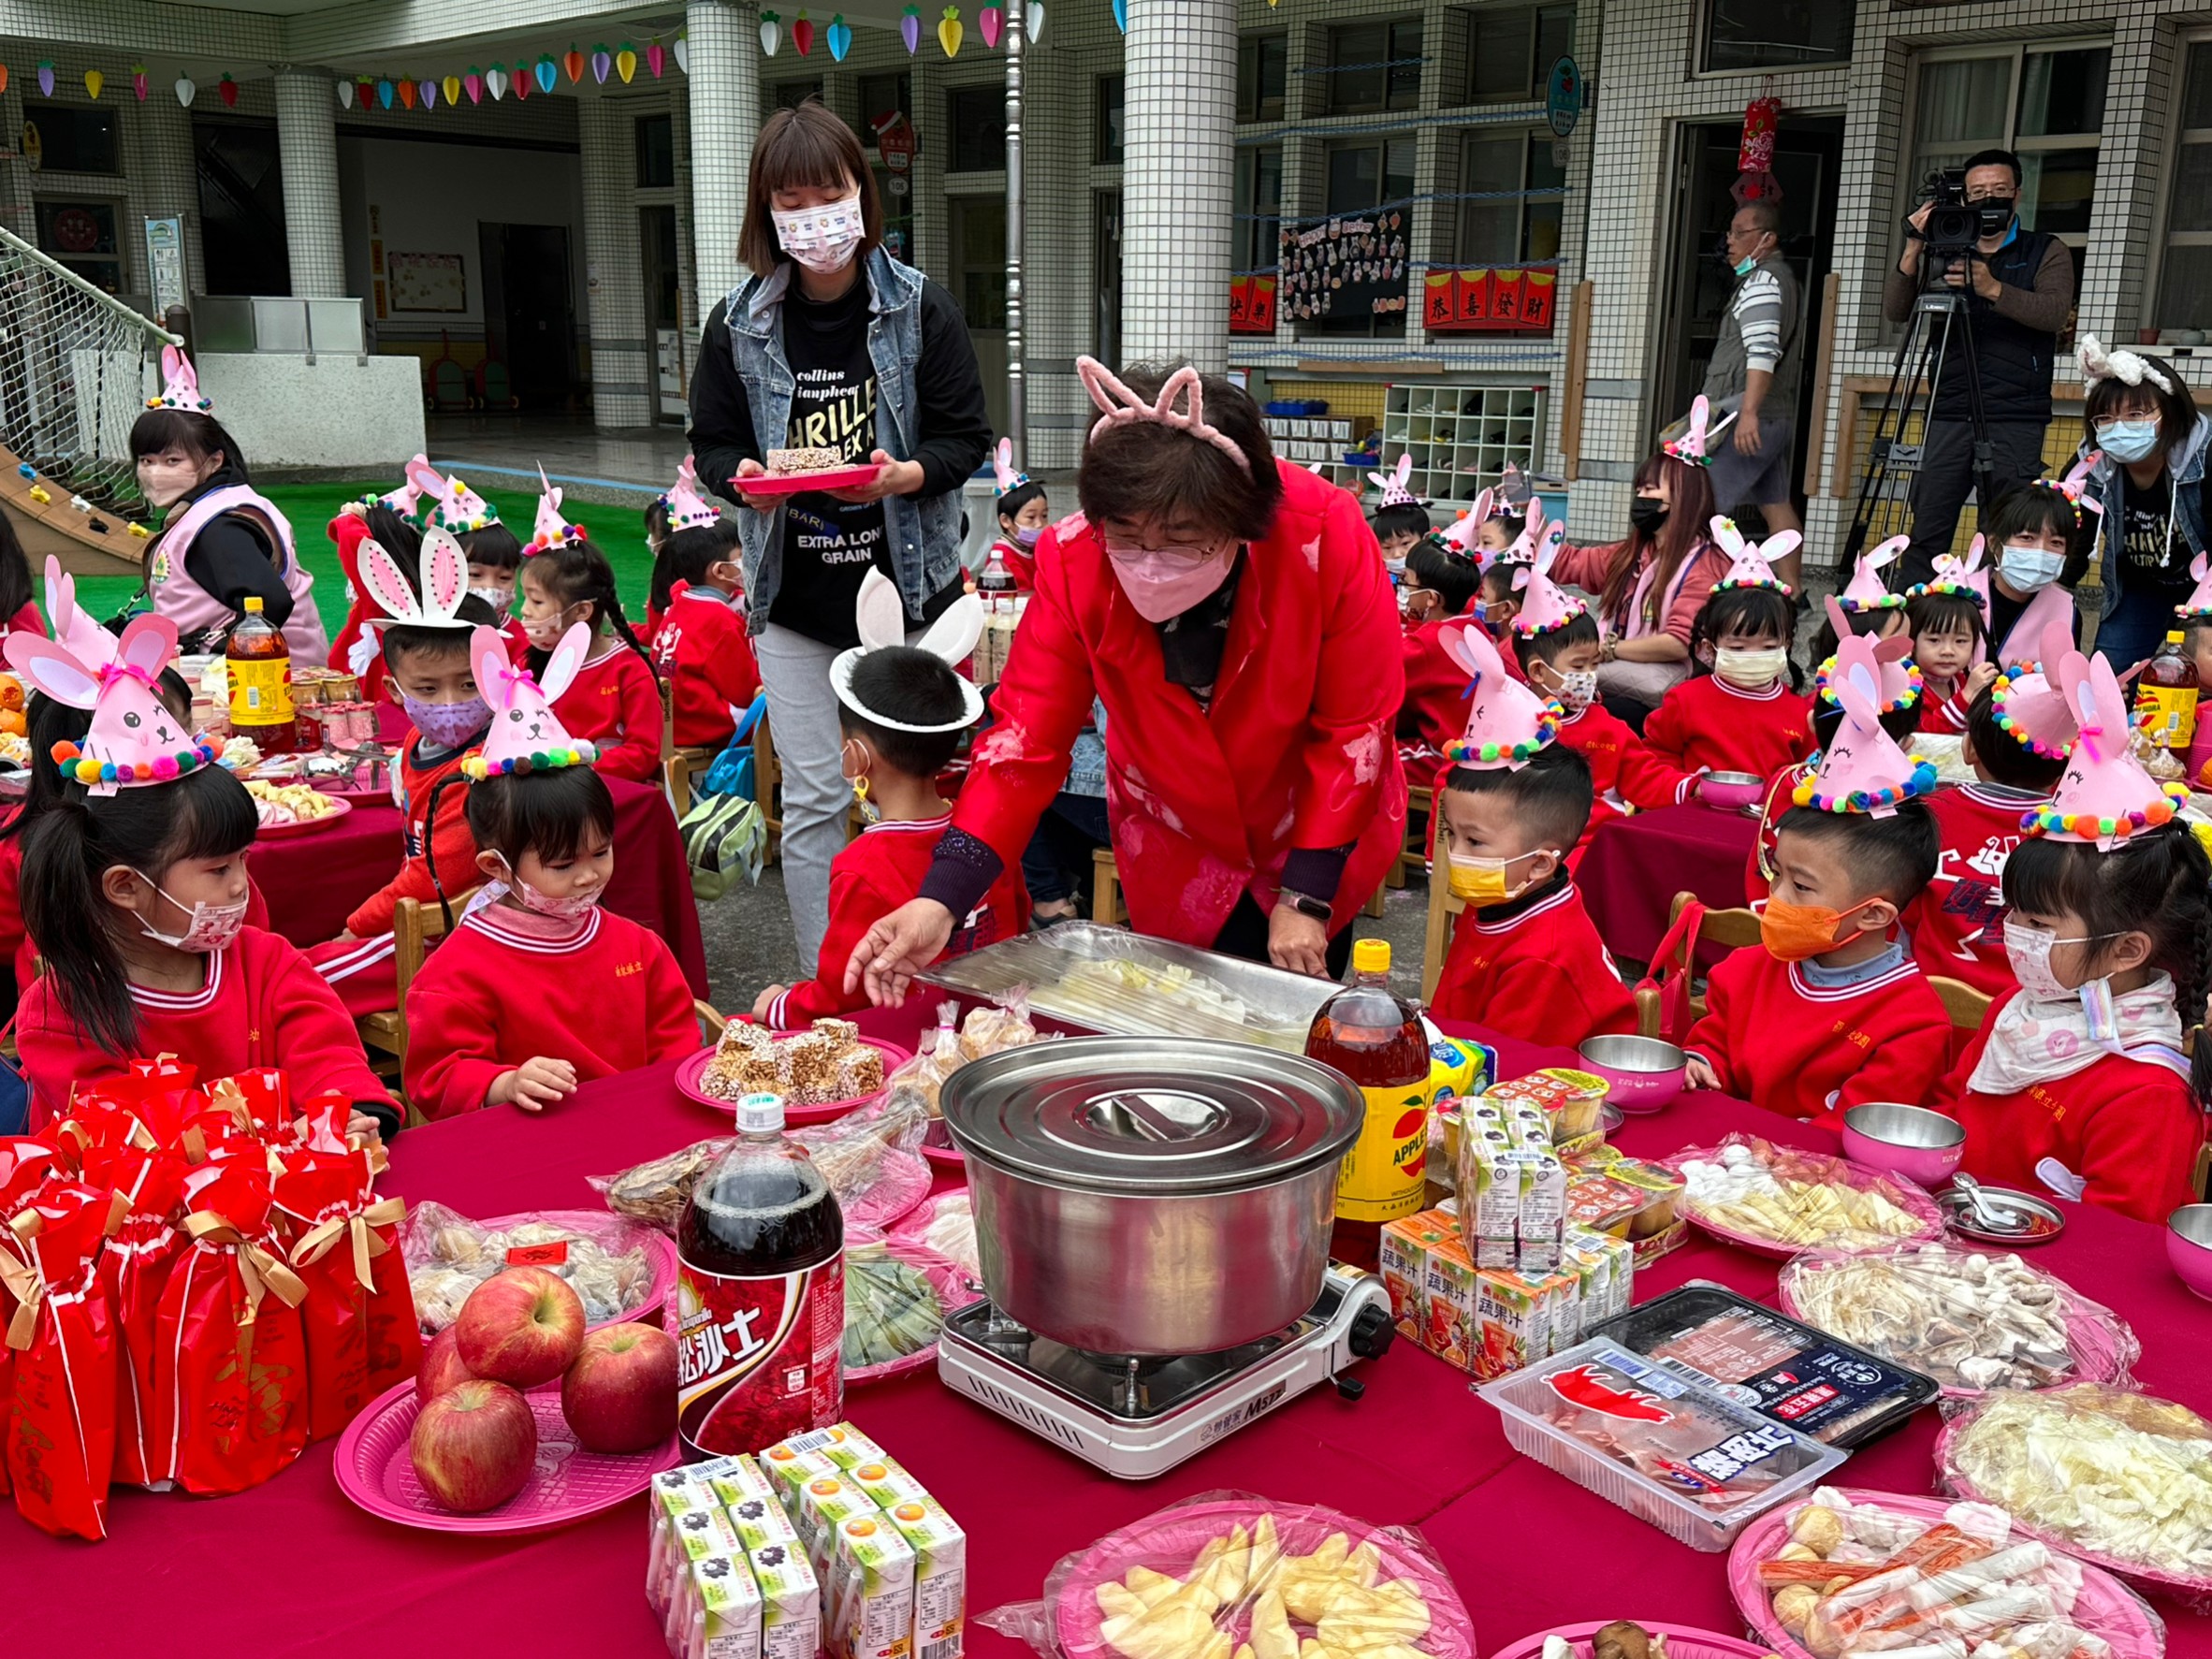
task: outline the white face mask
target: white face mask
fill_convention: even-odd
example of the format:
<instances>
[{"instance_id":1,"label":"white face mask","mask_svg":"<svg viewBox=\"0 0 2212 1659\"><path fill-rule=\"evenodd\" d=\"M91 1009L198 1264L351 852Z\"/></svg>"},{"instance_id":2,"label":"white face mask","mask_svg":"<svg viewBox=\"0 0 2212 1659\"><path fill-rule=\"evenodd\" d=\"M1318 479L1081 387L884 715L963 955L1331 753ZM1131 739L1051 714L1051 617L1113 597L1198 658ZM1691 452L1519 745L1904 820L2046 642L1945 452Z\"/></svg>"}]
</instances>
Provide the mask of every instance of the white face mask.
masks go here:
<instances>
[{"instance_id":1,"label":"white face mask","mask_svg":"<svg viewBox=\"0 0 2212 1659\"><path fill-rule=\"evenodd\" d=\"M852 195L822 206L789 211L771 209L771 216L777 229L779 244L796 262L820 274L833 274L848 265L865 232L865 222L857 190Z\"/></svg>"},{"instance_id":2,"label":"white face mask","mask_svg":"<svg viewBox=\"0 0 2212 1659\"><path fill-rule=\"evenodd\" d=\"M2007 544L2001 552L1998 572L2009 585L2022 591L2039 589L2058 578L2064 562L2063 555L2035 546Z\"/></svg>"},{"instance_id":3,"label":"white face mask","mask_svg":"<svg viewBox=\"0 0 2212 1659\"><path fill-rule=\"evenodd\" d=\"M2053 933L2030 927L2008 917L2002 927L2007 959L2025 997L2036 1001L2068 1001L2079 997L2088 986L2067 986L2057 978L2050 960L2055 948L2061 944L2089 945L2117 935L2090 936L2062 939Z\"/></svg>"},{"instance_id":4,"label":"white face mask","mask_svg":"<svg viewBox=\"0 0 2212 1659\"><path fill-rule=\"evenodd\" d=\"M503 615L510 607L513 597L513 588L471 587L467 592L483 600L496 611Z\"/></svg>"},{"instance_id":5,"label":"white face mask","mask_svg":"<svg viewBox=\"0 0 2212 1659\"><path fill-rule=\"evenodd\" d=\"M1789 661L1787 649L1779 647L1762 649L1716 648L1713 669L1716 676L1732 685L1748 690L1761 690L1773 683L1785 670Z\"/></svg>"},{"instance_id":6,"label":"white face mask","mask_svg":"<svg viewBox=\"0 0 2212 1659\"><path fill-rule=\"evenodd\" d=\"M553 920L576 921L589 914L600 903L604 889L596 888L558 897L544 893L523 882L510 867L504 878L507 888L523 909Z\"/></svg>"},{"instance_id":7,"label":"white face mask","mask_svg":"<svg viewBox=\"0 0 2212 1659\"><path fill-rule=\"evenodd\" d=\"M194 953L209 953L222 950L234 941L243 925L249 901L243 899L232 904L211 905L203 902L186 906L143 874L134 871L176 910L185 912L190 920L182 932L174 934L161 932L149 925L143 917L138 918L143 936L172 948Z\"/></svg>"}]
</instances>

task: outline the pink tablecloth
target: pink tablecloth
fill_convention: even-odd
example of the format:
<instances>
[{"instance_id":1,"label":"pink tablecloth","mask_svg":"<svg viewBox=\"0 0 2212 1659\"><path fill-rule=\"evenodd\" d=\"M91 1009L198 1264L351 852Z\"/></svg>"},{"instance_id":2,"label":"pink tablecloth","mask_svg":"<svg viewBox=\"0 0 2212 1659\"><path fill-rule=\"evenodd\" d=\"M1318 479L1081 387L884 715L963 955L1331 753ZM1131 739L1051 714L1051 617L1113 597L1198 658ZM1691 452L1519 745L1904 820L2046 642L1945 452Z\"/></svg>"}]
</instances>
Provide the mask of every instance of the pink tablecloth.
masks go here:
<instances>
[{"instance_id":1,"label":"pink tablecloth","mask_svg":"<svg viewBox=\"0 0 2212 1659\"><path fill-rule=\"evenodd\" d=\"M1647 964L1667 928L1669 909L1676 893L1692 892L1710 908L1742 907L1747 901L1743 875L1756 832L1755 821L1738 812L1726 812L1695 802L1608 820L1598 827L1575 876L1601 939L1616 955Z\"/></svg>"},{"instance_id":2,"label":"pink tablecloth","mask_svg":"<svg viewBox=\"0 0 2212 1659\"><path fill-rule=\"evenodd\" d=\"M853 1390L847 1413L913 1468L971 1531L969 1611L1035 1596L1057 1557L1179 1496L1224 1487L1328 1504L1377 1522L1419 1525L1437 1549L1472 1609L1484 1652L1562 1621L1633 1617L1738 1631L1719 1557L1698 1555L1513 1452L1463 1375L1404 1343L1360 1371L1368 1391L1357 1404L1317 1389L1147 1485L1118 1483L920 1375ZM262 1489L216 1502L130 1492L114 1498L111 1540L97 1547L51 1540L11 1517L0 1522L11 1571L0 1615L9 1652L107 1653L157 1615L166 1646L187 1651L298 1654L437 1652L648 1659L663 1651L642 1597L647 1521L641 1500L584 1524L540 1537L484 1542L404 1531L359 1513L334 1488L327 1442ZM717 1129L717 1115L676 1094L662 1068L589 1085L570 1104L532 1120L504 1107L405 1134L395 1145L387 1188L481 1215L595 1201L583 1180ZM2207 1316L2167 1272L2157 1230L2087 1209L2036 1259L2126 1314L2146 1339L2145 1386L2212 1412L2212 1387L2200 1360ZM1622 1132L1626 1147L1659 1155L1751 1126L1782 1139L1817 1141L1820 1135L1726 1099L1695 1098ZM1929 1489L1933 1411L1854 1459L1844 1476L1853 1484L1917 1493ZM1701 1238L1639 1277L1639 1298L1701 1276L1769 1295L1774 1266ZM2212 1659L2212 1623L2161 1601L2177 1659ZM1022 1649L970 1623L978 1659L1016 1659ZM1507 1074L1560 1056L1505 1043ZM913 1032L913 1019L869 1019L884 1036Z\"/></svg>"},{"instance_id":3,"label":"pink tablecloth","mask_svg":"<svg viewBox=\"0 0 2212 1659\"><path fill-rule=\"evenodd\" d=\"M269 902L272 928L300 946L335 938L357 904L393 878L401 861L401 816L391 805L356 801L348 814L326 829L258 841L250 853L251 872ZM616 808L616 866L605 901L610 909L654 930L668 943L695 996L707 995L706 967L696 906L675 818L662 793L648 785L611 778L607 781ZM449 873L438 871L453 892L473 887L480 880L473 868Z\"/></svg>"}]
</instances>

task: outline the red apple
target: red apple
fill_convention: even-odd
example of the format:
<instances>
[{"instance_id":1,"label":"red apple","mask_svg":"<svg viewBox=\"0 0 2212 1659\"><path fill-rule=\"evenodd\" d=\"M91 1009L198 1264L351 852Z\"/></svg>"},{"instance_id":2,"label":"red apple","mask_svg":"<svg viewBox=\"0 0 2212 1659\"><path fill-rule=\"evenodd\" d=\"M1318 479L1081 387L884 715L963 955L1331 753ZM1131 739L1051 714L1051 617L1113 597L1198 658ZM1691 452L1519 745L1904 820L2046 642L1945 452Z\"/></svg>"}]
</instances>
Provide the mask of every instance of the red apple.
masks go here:
<instances>
[{"instance_id":1,"label":"red apple","mask_svg":"<svg viewBox=\"0 0 2212 1659\"><path fill-rule=\"evenodd\" d=\"M491 1509L512 1498L527 1483L534 1466L538 1439L536 1421L530 1405L517 1390L500 1383L472 1376L431 1400L420 1408L410 1435L410 1455L416 1476L431 1497L449 1511L471 1514Z\"/></svg>"},{"instance_id":2,"label":"red apple","mask_svg":"<svg viewBox=\"0 0 2212 1659\"><path fill-rule=\"evenodd\" d=\"M577 1295L564 1281L542 1268L510 1267L476 1288L466 1300L454 1327L460 1359L473 1374L525 1390L560 1375L575 1359L586 1330L585 1311Z\"/></svg>"},{"instance_id":3,"label":"red apple","mask_svg":"<svg viewBox=\"0 0 2212 1659\"><path fill-rule=\"evenodd\" d=\"M591 1451L616 1453L641 1451L663 1443L676 1430L677 1410L677 1346L659 1325L625 1322L587 1333L580 1352L561 1381L562 1412L579 1445Z\"/></svg>"},{"instance_id":4,"label":"red apple","mask_svg":"<svg viewBox=\"0 0 2212 1659\"><path fill-rule=\"evenodd\" d=\"M418 1401L426 1404L438 1395L467 1380L473 1375L458 1356L456 1329L450 1326L442 1332L425 1347L415 1384Z\"/></svg>"}]
</instances>

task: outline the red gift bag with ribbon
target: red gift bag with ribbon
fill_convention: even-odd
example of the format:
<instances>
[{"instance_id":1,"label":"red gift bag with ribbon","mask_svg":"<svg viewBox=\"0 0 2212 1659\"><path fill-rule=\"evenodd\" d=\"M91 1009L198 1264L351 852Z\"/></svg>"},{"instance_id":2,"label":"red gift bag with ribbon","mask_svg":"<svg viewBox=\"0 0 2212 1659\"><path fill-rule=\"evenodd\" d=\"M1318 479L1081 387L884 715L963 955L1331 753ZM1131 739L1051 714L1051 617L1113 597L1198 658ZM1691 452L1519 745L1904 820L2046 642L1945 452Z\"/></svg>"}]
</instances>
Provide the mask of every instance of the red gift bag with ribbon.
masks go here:
<instances>
[{"instance_id":1,"label":"red gift bag with ribbon","mask_svg":"<svg viewBox=\"0 0 2212 1659\"><path fill-rule=\"evenodd\" d=\"M35 1199L49 1182L63 1178L65 1172L59 1154L51 1142L37 1137L0 1137L0 1224L10 1220ZM10 1409L14 1384L13 1349L3 1338L19 1304L7 1269L14 1259L0 1246L0 1434L4 1434ZM8 1494L10 1485L4 1449L0 1449L0 1497ZM19 1273L12 1282L22 1282Z\"/></svg>"},{"instance_id":2,"label":"red gift bag with ribbon","mask_svg":"<svg viewBox=\"0 0 2212 1659\"><path fill-rule=\"evenodd\" d=\"M258 1147L255 1155L218 1157L185 1175L182 1228L188 1242L172 1265L157 1313L154 1388L175 1404L167 1475L191 1492L208 1496L245 1490L267 1479L295 1459L305 1446L308 1419L305 1343L298 1308L306 1288L283 1259L269 1228L270 1177Z\"/></svg>"},{"instance_id":3,"label":"red gift bag with ribbon","mask_svg":"<svg viewBox=\"0 0 2212 1659\"><path fill-rule=\"evenodd\" d=\"M157 1315L170 1269L185 1242L174 1222L187 1168L181 1157L164 1149L96 1147L87 1154L86 1175L113 1189L129 1206L102 1262L101 1274L108 1294L117 1339L115 1481L148 1486L165 1478L170 1423L166 1399L154 1389Z\"/></svg>"},{"instance_id":4,"label":"red gift bag with ribbon","mask_svg":"<svg viewBox=\"0 0 2212 1659\"><path fill-rule=\"evenodd\" d=\"M373 1196L374 1168L371 1153L356 1150L337 1154L302 1152L292 1155L272 1186L292 1266L307 1288L300 1308L307 1354L309 1440L319 1440L339 1433L368 1401L414 1371L417 1362L403 1364L387 1331L371 1342L380 1287L395 1284L406 1294L405 1262L392 1245L390 1231L404 1215L404 1201L396 1197L378 1201ZM420 1345L409 1296L405 1324Z\"/></svg>"},{"instance_id":5,"label":"red gift bag with ribbon","mask_svg":"<svg viewBox=\"0 0 2212 1659\"><path fill-rule=\"evenodd\" d=\"M7 1423L6 1456L17 1508L24 1518L51 1535L104 1539L114 1443L116 1346L108 1296L98 1268L122 1210L109 1191L80 1181L56 1181L10 1220L0 1235L0 1276L13 1303L5 1338L13 1354L14 1389Z\"/></svg>"}]
</instances>

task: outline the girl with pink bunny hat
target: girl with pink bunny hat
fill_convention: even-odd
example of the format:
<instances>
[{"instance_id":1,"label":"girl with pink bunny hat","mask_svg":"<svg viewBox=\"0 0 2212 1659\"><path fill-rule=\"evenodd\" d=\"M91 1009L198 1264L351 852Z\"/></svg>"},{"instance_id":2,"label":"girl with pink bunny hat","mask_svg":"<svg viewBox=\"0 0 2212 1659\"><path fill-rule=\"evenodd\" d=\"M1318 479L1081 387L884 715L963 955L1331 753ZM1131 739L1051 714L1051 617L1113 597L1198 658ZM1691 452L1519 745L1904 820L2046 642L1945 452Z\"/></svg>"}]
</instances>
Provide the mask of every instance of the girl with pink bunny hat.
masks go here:
<instances>
[{"instance_id":1,"label":"girl with pink bunny hat","mask_svg":"<svg viewBox=\"0 0 2212 1659\"><path fill-rule=\"evenodd\" d=\"M1022 593L1034 589L1036 546L1044 530L1052 521L1044 486L1013 467L1011 439L1000 439L994 454L995 499L997 536L990 551L996 553Z\"/></svg>"}]
</instances>

